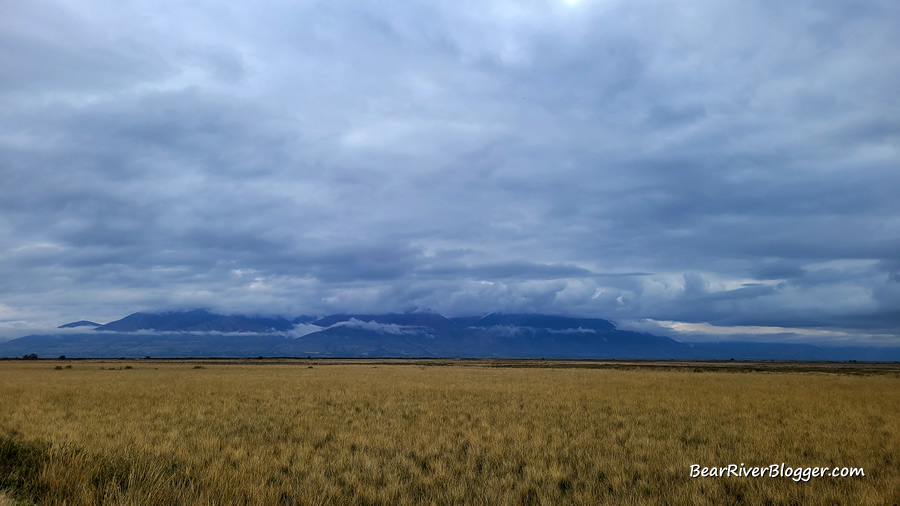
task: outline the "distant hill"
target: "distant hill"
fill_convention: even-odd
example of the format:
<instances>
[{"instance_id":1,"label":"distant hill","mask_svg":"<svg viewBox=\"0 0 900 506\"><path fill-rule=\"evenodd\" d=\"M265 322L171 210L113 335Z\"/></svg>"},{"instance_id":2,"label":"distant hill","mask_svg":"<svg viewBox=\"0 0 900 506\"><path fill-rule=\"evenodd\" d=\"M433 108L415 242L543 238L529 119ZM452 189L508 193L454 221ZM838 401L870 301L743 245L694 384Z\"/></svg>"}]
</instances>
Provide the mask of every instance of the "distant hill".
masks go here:
<instances>
[{"instance_id":1,"label":"distant hill","mask_svg":"<svg viewBox=\"0 0 900 506\"><path fill-rule=\"evenodd\" d=\"M79 321L73 322L61 325L56 328L63 329L69 328L88 327L98 327L102 325L100 324L85 320L81 320Z\"/></svg>"},{"instance_id":2,"label":"distant hill","mask_svg":"<svg viewBox=\"0 0 900 506\"><path fill-rule=\"evenodd\" d=\"M179 312L137 313L80 334L31 335L0 344L0 357L19 357L32 354L51 358L64 355L70 358L99 357L369 357L552 358L703 359L729 360L845 360L900 361L900 348L848 347L839 348L786 343L682 343L669 338L618 329L612 322L603 319L534 314L491 314L484 316L450 318L431 312L372 314L341 314L322 317L300 316L292 319L215 314L205 310ZM62 327L71 328L84 322L74 322Z\"/></svg>"},{"instance_id":3,"label":"distant hill","mask_svg":"<svg viewBox=\"0 0 900 506\"><path fill-rule=\"evenodd\" d=\"M283 318L272 318L250 317L235 315L228 316L216 314L203 310L157 313L134 313L122 319L97 327L96 331L133 332L143 330L150 330L170 332L238 332L263 333L285 331L292 329L294 324Z\"/></svg>"}]
</instances>

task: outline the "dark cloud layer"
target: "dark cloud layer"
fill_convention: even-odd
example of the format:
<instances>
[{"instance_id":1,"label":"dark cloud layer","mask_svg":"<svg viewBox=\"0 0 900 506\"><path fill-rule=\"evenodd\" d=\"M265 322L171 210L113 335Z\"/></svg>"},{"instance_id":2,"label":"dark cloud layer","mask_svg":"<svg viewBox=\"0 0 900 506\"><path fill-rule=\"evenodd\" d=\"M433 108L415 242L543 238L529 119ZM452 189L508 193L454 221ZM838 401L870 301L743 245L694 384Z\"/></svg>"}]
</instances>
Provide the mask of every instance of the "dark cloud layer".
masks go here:
<instances>
[{"instance_id":1,"label":"dark cloud layer","mask_svg":"<svg viewBox=\"0 0 900 506\"><path fill-rule=\"evenodd\" d=\"M95 3L41 1L3 4L0 13L0 241L0 335L11 336L77 319L110 320L133 311L197 307L268 314L399 311L427 307L449 315L533 311L599 316L622 322L676 322L738 328L777 327L803 335L882 342L900 339L900 100L899 5L889 1L636 3L612 0L467 3L268 2L240 5L164 2L98 7Z\"/></svg>"}]
</instances>

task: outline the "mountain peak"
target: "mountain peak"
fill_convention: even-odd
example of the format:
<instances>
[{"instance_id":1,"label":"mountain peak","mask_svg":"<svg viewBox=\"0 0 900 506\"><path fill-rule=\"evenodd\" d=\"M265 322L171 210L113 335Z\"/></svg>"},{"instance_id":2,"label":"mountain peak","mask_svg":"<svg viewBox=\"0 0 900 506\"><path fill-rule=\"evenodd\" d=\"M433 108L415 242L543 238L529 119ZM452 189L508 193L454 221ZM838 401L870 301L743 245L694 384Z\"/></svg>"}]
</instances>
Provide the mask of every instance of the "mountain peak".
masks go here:
<instances>
[{"instance_id":1,"label":"mountain peak","mask_svg":"<svg viewBox=\"0 0 900 506\"><path fill-rule=\"evenodd\" d=\"M98 327L102 325L91 321L83 320L79 320L79 321L67 323L59 326L56 328L63 329L67 328L88 327Z\"/></svg>"},{"instance_id":2,"label":"mountain peak","mask_svg":"<svg viewBox=\"0 0 900 506\"><path fill-rule=\"evenodd\" d=\"M290 330L294 325L283 318L249 317L241 315L222 315L210 312L204 309L196 309L187 311L176 311L161 313L134 313L121 319L93 329L99 331L132 332L143 330L148 330L174 332L243 332L264 333Z\"/></svg>"}]
</instances>

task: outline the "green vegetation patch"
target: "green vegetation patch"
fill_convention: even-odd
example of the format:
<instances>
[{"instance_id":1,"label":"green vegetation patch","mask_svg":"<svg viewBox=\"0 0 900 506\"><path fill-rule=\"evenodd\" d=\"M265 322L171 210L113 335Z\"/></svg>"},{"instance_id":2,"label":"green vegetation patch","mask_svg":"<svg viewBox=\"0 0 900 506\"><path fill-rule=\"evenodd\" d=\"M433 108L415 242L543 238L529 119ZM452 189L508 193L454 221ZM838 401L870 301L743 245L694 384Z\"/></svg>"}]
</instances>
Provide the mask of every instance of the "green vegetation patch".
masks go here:
<instances>
[{"instance_id":1,"label":"green vegetation patch","mask_svg":"<svg viewBox=\"0 0 900 506\"><path fill-rule=\"evenodd\" d=\"M39 477L49 458L49 445L37 442L22 442L9 437L0 437L0 490L6 491L18 499L26 499L35 500L42 492L39 482Z\"/></svg>"}]
</instances>

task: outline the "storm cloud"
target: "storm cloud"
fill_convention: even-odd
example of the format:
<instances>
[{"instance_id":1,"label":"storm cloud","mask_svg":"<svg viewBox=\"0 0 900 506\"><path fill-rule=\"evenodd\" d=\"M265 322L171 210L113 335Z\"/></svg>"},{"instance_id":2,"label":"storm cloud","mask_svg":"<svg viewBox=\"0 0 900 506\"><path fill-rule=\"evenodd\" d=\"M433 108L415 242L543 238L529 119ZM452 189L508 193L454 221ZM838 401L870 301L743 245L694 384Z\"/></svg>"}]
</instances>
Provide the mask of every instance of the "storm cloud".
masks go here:
<instances>
[{"instance_id":1,"label":"storm cloud","mask_svg":"<svg viewBox=\"0 0 900 506\"><path fill-rule=\"evenodd\" d=\"M450 316L505 311L597 316L637 327L656 320L669 330L732 328L866 339L900 343L900 56L900 4L888 1L627 2L616 0L493 2L258 2L237 4L164 2L109 4L39 1L3 3L0 13L0 329L6 338L81 318L108 322L131 312L202 307L224 312L282 315L385 312L428 308Z\"/></svg>"}]
</instances>

